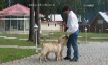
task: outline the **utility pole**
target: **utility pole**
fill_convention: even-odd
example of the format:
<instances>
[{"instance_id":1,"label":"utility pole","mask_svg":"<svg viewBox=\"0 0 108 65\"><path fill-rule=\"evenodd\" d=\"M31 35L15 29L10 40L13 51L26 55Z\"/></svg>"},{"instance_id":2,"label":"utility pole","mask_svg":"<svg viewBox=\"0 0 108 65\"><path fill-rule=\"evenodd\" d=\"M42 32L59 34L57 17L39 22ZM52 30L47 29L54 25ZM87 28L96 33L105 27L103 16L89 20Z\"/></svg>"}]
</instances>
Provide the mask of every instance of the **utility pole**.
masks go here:
<instances>
[{"instance_id":1,"label":"utility pole","mask_svg":"<svg viewBox=\"0 0 108 65\"><path fill-rule=\"evenodd\" d=\"M37 44L40 44L40 22L39 11L40 9L39 8L40 4L39 6L39 0L35 0L35 22L38 26L37 35Z\"/></svg>"}]
</instances>

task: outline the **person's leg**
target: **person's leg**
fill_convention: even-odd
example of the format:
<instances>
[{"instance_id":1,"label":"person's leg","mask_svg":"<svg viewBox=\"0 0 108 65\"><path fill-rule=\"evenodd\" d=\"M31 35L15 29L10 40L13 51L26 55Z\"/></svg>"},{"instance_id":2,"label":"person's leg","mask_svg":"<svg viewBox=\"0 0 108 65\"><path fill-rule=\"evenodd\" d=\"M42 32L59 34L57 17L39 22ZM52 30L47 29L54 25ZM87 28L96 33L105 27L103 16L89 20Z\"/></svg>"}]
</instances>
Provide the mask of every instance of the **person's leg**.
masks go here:
<instances>
[{"instance_id":1,"label":"person's leg","mask_svg":"<svg viewBox=\"0 0 108 65\"><path fill-rule=\"evenodd\" d=\"M73 54L74 56L72 60L73 61L77 61L79 58L79 54L78 47L77 38L78 40L78 35L79 31L78 31L73 34L72 35L72 45L74 52Z\"/></svg>"},{"instance_id":2,"label":"person's leg","mask_svg":"<svg viewBox=\"0 0 108 65\"><path fill-rule=\"evenodd\" d=\"M70 34L67 42L67 56L63 59L67 60L70 60L71 58L72 46L72 34Z\"/></svg>"}]
</instances>

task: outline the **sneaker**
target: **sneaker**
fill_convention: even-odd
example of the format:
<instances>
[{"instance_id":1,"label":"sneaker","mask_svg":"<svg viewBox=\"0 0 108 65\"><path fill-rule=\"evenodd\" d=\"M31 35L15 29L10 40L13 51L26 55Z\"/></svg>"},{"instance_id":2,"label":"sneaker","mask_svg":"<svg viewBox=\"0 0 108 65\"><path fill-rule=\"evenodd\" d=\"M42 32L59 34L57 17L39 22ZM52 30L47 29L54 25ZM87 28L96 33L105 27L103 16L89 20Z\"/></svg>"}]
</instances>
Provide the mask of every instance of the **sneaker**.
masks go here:
<instances>
[{"instance_id":1,"label":"sneaker","mask_svg":"<svg viewBox=\"0 0 108 65\"><path fill-rule=\"evenodd\" d=\"M70 58L66 57L65 56L64 60L70 60Z\"/></svg>"},{"instance_id":2,"label":"sneaker","mask_svg":"<svg viewBox=\"0 0 108 65\"><path fill-rule=\"evenodd\" d=\"M79 60L77 59L73 59L75 58L71 59L70 60L70 61L77 62Z\"/></svg>"}]
</instances>

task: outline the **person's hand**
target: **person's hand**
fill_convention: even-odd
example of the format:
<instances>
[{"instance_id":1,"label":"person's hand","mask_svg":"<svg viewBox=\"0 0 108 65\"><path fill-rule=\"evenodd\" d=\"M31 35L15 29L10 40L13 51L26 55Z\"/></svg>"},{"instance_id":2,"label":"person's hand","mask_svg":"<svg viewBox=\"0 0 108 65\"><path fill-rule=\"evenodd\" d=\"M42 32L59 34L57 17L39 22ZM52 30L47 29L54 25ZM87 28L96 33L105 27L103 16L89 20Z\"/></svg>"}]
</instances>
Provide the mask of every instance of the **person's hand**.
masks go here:
<instances>
[{"instance_id":1,"label":"person's hand","mask_svg":"<svg viewBox=\"0 0 108 65\"><path fill-rule=\"evenodd\" d=\"M69 30L68 29L67 25L65 28L65 31Z\"/></svg>"},{"instance_id":2,"label":"person's hand","mask_svg":"<svg viewBox=\"0 0 108 65\"><path fill-rule=\"evenodd\" d=\"M66 32L68 28L66 22L63 22L64 28L65 33Z\"/></svg>"},{"instance_id":3,"label":"person's hand","mask_svg":"<svg viewBox=\"0 0 108 65\"><path fill-rule=\"evenodd\" d=\"M69 32L68 34L66 31L65 36L69 37Z\"/></svg>"},{"instance_id":4,"label":"person's hand","mask_svg":"<svg viewBox=\"0 0 108 65\"><path fill-rule=\"evenodd\" d=\"M65 35L66 39L66 43L67 43L69 36L67 32Z\"/></svg>"}]
</instances>

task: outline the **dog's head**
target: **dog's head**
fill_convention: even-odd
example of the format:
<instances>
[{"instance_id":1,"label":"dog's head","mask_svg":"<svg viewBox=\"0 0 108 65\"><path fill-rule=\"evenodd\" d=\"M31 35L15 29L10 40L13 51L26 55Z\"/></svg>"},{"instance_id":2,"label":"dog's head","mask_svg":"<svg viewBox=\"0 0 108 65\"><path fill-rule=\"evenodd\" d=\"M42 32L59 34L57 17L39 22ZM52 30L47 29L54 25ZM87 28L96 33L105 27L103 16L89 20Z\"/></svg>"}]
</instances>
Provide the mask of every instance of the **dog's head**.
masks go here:
<instances>
[{"instance_id":1,"label":"dog's head","mask_svg":"<svg viewBox=\"0 0 108 65\"><path fill-rule=\"evenodd\" d=\"M68 37L69 36L64 35L60 37L59 36L58 43L64 43L66 41L67 43Z\"/></svg>"}]
</instances>

